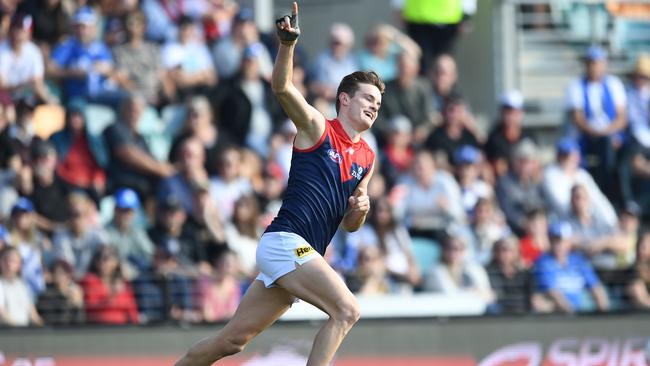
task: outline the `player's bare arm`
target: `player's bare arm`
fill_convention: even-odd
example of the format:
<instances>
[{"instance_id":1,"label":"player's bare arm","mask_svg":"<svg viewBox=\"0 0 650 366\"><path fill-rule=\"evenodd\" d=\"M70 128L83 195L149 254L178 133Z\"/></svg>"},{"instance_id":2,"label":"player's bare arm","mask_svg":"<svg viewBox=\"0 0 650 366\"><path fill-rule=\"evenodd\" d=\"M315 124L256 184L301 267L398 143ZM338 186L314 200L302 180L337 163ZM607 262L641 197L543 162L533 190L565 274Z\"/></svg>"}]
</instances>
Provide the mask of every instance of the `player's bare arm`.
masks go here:
<instances>
[{"instance_id":1,"label":"player's bare arm","mask_svg":"<svg viewBox=\"0 0 650 366\"><path fill-rule=\"evenodd\" d=\"M359 184L353 194L348 200L348 209L342 221L343 228L349 232L353 232L359 230L364 223L370 208L370 200L367 194L368 185L374 171L374 163L372 168Z\"/></svg>"},{"instance_id":2,"label":"player's bare arm","mask_svg":"<svg viewBox=\"0 0 650 366\"><path fill-rule=\"evenodd\" d=\"M295 141L296 148L309 148L316 144L325 131L325 117L308 103L292 82L293 59L295 46L300 33L298 17L298 4L294 2L291 16L287 15L276 21L276 29L280 43L279 49L272 75L272 89L283 109L299 130Z\"/></svg>"}]
</instances>

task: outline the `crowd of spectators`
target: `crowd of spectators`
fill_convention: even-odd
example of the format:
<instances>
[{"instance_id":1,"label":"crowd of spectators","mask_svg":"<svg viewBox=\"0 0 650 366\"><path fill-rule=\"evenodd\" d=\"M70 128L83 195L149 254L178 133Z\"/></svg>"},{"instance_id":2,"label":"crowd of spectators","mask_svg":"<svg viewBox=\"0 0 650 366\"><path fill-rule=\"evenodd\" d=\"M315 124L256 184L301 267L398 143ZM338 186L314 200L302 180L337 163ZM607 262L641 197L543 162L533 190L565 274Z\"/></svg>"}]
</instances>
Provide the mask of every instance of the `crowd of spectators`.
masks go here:
<instances>
[{"instance_id":1,"label":"crowd of spectators","mask_svg":"<svg viewBox=\"0 0 650 366\"><path fill-rule=\"evenodd\" d=\"M278 211L289 174L294 128L275 100L269 83L276 46L274 36L259 33L252 10L229 0L130 0L122 1L25 0L2 2L0 21L0 323L13 326L93 322L105 324L220 321L232 315L246 287L256 275L255 252L258 239ZM365 137L377 152L376 168L369 189L373 207L365 225L355 233L338 232L325 256L354 292L363 295L433 293L449 296L462 292L472 294L490 313L557 312L650 308L650 235L642 229L650 204L650 56L641 55L627 83L607 72L607 51L595 45L585 53L585 72L567 87L567 127L553 147L556 158L552 163L541 159L541 147L525 128L525 99L516 89L499 98L495 124L480 127L457 85L462 74L449 52L460 23L441 28L448 41L435 50L420 47L429 27L419 27L406 18L406 33L386 23L371 27L362 47L354 49L355 33L344 22L330 25L328 45L310 60L302 49L294 62L293 81L305 97L330 119L340 78L356 69L376 70L387 84L379 119ZM611 287L612 273L626 273Z\"/></svg>"}]
</instances>

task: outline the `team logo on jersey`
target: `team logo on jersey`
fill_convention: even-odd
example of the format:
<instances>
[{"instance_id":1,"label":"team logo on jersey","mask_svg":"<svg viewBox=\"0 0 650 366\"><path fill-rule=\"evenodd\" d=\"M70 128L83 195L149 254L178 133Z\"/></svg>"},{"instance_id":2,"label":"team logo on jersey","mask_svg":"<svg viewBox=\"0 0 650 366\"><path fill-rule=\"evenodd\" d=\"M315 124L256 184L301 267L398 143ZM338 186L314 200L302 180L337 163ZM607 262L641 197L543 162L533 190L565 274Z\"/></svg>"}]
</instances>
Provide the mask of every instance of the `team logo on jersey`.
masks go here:
<instances>
[{"instance_id":1,"label":"team logo on jersey","mask_svg":"<svg viewBox=\"0 0 650 366\"><path fill-rule=\"evenodd\" d=\"M363 168L360 166L356 164L353 164L350 170L350 175L358 180L361 180L362 178L363 172Z\"/></svg>"},{"instance_id":2,"label":"team logo on jersey","mask_svg":"<svg viewBox=\"0 0 650 366\"><path fill-rule=\"evenodd\" d=\"M330 148L327 153L329 158L333 161L337 163L337 164L341 164L342 162L342 158L340 154L337 150Z\"/></svg>"},{"instance_id":3,"label":"team logo on jersey","mask_svg":"<svg viewBox=\"0 0 650 366\"><path fill-rule=\"evenodd\" d=\"M314 251L314 249L310 246L304 246L294 249L294 251L297 257L300 258L301 258L308 255L313 253Z\"/></svg>"}]
</instances>

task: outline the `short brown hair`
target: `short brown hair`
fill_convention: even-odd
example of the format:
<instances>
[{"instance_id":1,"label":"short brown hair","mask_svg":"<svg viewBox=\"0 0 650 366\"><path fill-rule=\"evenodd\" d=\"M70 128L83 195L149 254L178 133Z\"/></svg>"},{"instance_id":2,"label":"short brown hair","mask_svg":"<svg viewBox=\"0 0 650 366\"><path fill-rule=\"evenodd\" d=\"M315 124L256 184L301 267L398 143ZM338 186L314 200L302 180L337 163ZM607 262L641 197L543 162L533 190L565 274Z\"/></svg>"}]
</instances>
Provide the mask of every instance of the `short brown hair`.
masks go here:
<instances>
[{"instance_id":1,"label":"short brown hair","mask_svg":"<svg viewBox=\"0 0 650 366\"><path fill-rule=\"evenodd\" d=\"M365 72L361 71L356 71L344 77L341 82L337 90L335 106L338 114L340 106L339 98L340 94L344 92L349 95L354 95L359 88L359 84L368 84L376 86L383 95L385 87L383 82L376 72L372 71Z\"/></svg>"}]
</instances>

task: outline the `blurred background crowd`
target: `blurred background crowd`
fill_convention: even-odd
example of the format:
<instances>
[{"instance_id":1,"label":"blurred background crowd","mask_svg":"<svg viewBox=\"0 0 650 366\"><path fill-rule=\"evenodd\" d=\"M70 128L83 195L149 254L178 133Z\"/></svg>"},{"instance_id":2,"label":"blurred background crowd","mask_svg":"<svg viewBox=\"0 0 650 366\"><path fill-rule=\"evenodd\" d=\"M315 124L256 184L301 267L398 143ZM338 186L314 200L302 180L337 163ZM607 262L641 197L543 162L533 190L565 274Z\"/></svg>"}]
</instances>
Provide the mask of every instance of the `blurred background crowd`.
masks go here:
<instances>
[{"instance_id":1,"label":"blurred background crowd","mask_svg":"<svg viewBox=\"0 0 650 366\"><path fill-rule=\"evenodd\" d=\"M12 326L89 323L217 322L231 316L248 284L256 276L255 253L258 238L279 210L290 168L294 128L275 100L269 84L277 43L274 35L259 32L253 9L228 0L0 0L0 323ZM360 39L345 22L318 31L303 24L304 32L329 32L321 53L311 55L298 45L292 80L308 101L329 118L333 118L336 89L342 77L356 70L376 70L386 83L380 115L372 129L363 136L377 152L376 170L368 191L373 205L365 226L356 233L338 232L325 256L354 292L363 295L471 294L486 306L486 314L649 310L650 306L650 232L644 231L645 215L650 212L650 56L640 53L634 67L619 78L608 71L608 48L595 44L584 50L582 70L569 85L555 85L565 91L566 120L556 142L540 142L524 129L524 95L515 89L500 95L493 123L479 123L456 82L463 75L453 56L455 41L470 29L477 1L444 0L428 1L393 1L399 25L377 24Z\"/></svg>"}]
</instances>

